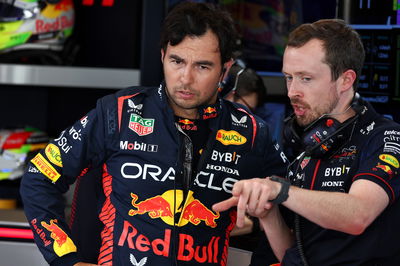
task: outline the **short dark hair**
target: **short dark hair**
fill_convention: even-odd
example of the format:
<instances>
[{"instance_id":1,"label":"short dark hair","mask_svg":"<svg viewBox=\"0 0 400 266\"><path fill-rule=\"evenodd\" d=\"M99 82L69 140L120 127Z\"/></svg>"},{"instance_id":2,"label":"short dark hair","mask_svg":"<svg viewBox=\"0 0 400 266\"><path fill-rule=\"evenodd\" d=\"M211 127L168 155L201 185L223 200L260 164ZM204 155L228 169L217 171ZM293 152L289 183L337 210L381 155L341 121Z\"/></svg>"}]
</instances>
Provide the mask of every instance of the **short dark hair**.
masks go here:
<instances>
[{"instance_id":1,"label":"short dark hair","mask_svg":"<svg viewBox=\"0 0 400 266\"><path fill-rule=\"evenodd\" d=\"M169 13L165 19L161 34L161 47L165 52L168 45L169 44L173 46L177 45L187 36L193 37L204 35L209 29L218 37L220 55L222 64L229 61L232 57L236 47L237 33L231 15L225 10L215 4L187 2L183 2L176 5Z\"/></svg>"},{"instance_id":2,"label":"short dark hair","mask_svg":"<svg viewBox=\"0 0 400 266\"><path fill-rule=\"evenodd\" d=\"M257 107L261 106L266 102L267 98L267 89L261 77L253 69L249 68L244 69L237 65L233 65L230 69L226 84L230 89L230 90L234 88L236 81L237 81L235 92L233 96L235 98L246 96L252 93L256 93L257 97ZM239 74L238 72L242 70L244 71Z\"/></svg>"},{"instance_id":3,"label":"short dark hair","mask_svg":"<svg viewBox=\"0 0 400 266\"><path fill-rule=\"evenodd\" d=\"M357 76L353 86L355 92L357 89L358 82L364 62L365 56L364 48L359 34L342 20L338 19L323 19L310 24L310 23L303 24L290 33L289 36L287 46L292 47L301 47L309 41L313 39L317 39L323 42L323 46L325 50L325 61L330 67L332 76L332 80L337 80L342 73L349 69L355 70Z\"/></svg>"}]
</instances>

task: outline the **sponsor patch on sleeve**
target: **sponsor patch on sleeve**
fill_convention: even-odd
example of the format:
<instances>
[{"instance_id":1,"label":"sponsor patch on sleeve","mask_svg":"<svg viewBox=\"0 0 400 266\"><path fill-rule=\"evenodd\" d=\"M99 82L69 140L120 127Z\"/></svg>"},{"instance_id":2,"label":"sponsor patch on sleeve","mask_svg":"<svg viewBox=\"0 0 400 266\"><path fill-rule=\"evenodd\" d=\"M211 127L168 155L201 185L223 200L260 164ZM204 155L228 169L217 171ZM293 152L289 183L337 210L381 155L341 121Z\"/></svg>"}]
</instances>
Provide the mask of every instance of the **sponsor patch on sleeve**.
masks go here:
<instances>
[{"instance_id":1,"label":"sponsor patch on sleeve","mask_svg":"<svg viewBox=\"0 0 400 266\"><path fill-rule=\"evenodd\" d=\"M391 165L396 168L399 168L399 163L397 159L393 156L388 154L380 154L379 157L379 159Z\"/></svg>"},{"instance_id":2,"label":"sponsor patch on sleeve","mask_svg":"<svg viewBox=\"0 0 400 266\"><path fill-rule=\"evenodd\" d=\"M57 224L57 219L51 219L49 224L44 221L41 222L41 225L45 228L50 232L51 232L50 237L54 240L53 244L53 248L56 254L60 257L72 252L76 252L78 250L77 249L71 238L69 238L65 231L60 228Z\"/></svg>"},{"instance_id":3,"label":"sponsor patch on sleeve","mask_svg":"<svg viewBox=\"0 0 400 266\"><path fill-rule=\"evenodd\" d=\"M62 161L60 152L59 148L55 145L51 143L47 145L45 149L45 153L50 162L57 166L62 167Z\"/></svg>"},{"instance_id":4,"label":"sponsor patch on sleeve","mask_svg":"<svg viewBox=\"0 0 400 266\"><path fill-rule=\"evenodd\" d=\"M47 177L54 183L58 180L61 175L57 172L51 164L39 153L30 161L37 167L37 169Z\"/></svg>"}]
</instances>

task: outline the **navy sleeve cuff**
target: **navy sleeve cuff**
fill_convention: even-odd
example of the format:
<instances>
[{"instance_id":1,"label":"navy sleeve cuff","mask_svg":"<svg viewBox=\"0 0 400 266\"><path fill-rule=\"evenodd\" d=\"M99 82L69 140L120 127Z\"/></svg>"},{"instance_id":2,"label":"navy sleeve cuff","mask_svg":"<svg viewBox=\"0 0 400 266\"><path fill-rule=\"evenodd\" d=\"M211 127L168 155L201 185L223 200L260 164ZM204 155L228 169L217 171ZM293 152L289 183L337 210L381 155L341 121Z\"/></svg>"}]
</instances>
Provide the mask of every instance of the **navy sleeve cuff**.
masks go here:
<instances>
[{"instance_id":1,"label":"navy sleeve cuff","mask_svg":"<svg viewBox=\"0 0 400 266\"><path fill-rule=\"evenodd\" d=\"M79 262L79 260L76 252L72 252L65 255L56 259L49 264L52 266L59 266L57 265L67 266L65 265L71 266Z\"/></svg>"}]
</instances>

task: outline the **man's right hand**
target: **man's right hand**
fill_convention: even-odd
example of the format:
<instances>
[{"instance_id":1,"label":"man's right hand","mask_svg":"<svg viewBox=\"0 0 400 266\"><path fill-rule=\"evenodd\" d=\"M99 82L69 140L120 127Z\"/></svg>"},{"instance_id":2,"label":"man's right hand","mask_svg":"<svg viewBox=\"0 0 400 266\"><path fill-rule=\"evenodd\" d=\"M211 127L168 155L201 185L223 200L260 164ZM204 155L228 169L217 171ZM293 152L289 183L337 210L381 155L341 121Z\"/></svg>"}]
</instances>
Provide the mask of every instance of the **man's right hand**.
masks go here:
<instances>
[{"instance_id":1,"label":"man's right hand","mask_svg":"<svg viewBox=\"0 0 400 266\"><path fill-rule=\"evenodd\" d=\"M274 205L269 200L275 199L281 188L281 184L277 182L269 180L269 178L254 178L252 179L242 180L235 183L232 192L232 197L224 201L214 204L212 208L215 211L225 211L237 205L237 220L236 225L241 229L244 225L246 213L255 217L262 218L267 215L269 211Z\"/></svg>"}]
</instances>

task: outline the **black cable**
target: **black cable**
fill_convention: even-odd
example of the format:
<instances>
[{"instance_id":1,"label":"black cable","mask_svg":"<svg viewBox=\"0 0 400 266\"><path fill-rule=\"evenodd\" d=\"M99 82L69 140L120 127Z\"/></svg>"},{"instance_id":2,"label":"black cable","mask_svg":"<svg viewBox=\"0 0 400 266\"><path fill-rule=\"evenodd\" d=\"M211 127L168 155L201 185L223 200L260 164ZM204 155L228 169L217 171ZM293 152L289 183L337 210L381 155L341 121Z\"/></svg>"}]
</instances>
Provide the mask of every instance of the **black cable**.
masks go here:
<instances>
[{"instance_id":1,"label":"black cable","mask_svg":"<svg viewBox=\"0 0 400 266\"><path fill-rule=\"evenodd\" d=\"M300 222L300 218L298 214L296 212L295 215L294 222L296 242L298 249L299 254L302 262L304 266L308 266L309 265L306 258L303 244L301 238Z\"/></svg>"},{"instance_id":2,"label":"black cable","mask_svg":"<svg viewBox=\"0 0 400 266\"><path fill-rule=\"evenodd\" d=\"M304 266L308 266L309 265L306 258L303 243L301 237L300 215L299 216L296 212L294 218L294 226L297 248L298 246L298 251L302 262ZM295 160L289 164L288 169L288 173L289 173L291 166L297 161L299 162L298 163L293 175L295 179L294 184L295 185L299 187L302 187L302 182L305 181L297 177L297 175L299 171L299 165L300 167L302 161L306 155L308 156L312 155L309 153L311 152L305 151L295 158ZM346 126L342 127L337 131L333 133L336 134L340 131L345 128L353 122L353 126L351 130L350 136L347 141L340 146L332 155L338 150L342 147L352 138L357 120L358 116L360 115L356 115L355 118L351 119ZM314 150L315 146L311 149ZM330 138L333 134L331 134Z\"/></svg>"},{"instance_id":3,"label":"black cable","mask_svg":"<svg viewBox=\"0 0 400 266\"><path fill-rule=\"evenodd\" d=\"M298 214L294 212L294 228L296 240L297 247L298 249L299 255L304 266L308 266L309 265L306 258L303 243L301 237L300 218ZM298 187L301 187L301 183L304 181L302 179L297 177L301 163L304 158L306 154L305 151L295 158L295 160L288 166L288 170L297 160L299 162L298 163L295 170L293 175L295 179L294 181L294 185Z\"/></svg>"},{"instance_id":4,"label":"black cable","mask_svg":"<svg viewBox=\"0 0 400 266\"><path fill-rule=\"evenodd\" d=\"M178 266L177 258L176 241L177 238L176 233L176 225L175 221L176 213L176 181L174 177L174 198L173 209L174 207L173 214L173 235L172 246L174 257L175 266Z\"/></svg>"}]
</instances>

